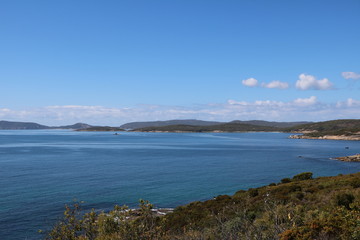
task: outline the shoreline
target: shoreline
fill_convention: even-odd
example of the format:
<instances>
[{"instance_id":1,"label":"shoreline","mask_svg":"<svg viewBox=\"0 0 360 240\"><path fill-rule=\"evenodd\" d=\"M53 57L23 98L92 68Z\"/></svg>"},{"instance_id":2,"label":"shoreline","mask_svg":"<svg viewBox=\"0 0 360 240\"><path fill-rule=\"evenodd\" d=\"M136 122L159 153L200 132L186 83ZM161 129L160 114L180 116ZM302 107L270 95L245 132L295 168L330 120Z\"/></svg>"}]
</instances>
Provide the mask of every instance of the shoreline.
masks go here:
<instances>
[{"instance_id":1,"label":"shoreline","mask_svg":"<svg viewBox=\"0 0 360 240\"><path fill-rule=\"evenodd\" d=\"M360 162L360 154L356 154L354 155L347 156L343 157L339 157L335 158L334 159L346 162Z\"/></svg>"},{"instance_id":2,"label":"shoreline","mask_svg":"<svg viewBox=\"0 0 360 240\"><path fill-rule=\"evenodd\" d=\"M346 135L327 135L316 137L309 136L303 135L290 135L289 138L292 139L307 139L324 140L338 140L355 141L360 141L360 136L356 135L344 136Z\"/></svg>"},{"instance_id":3,"label":"shoreline","mask_svg":"<svg viewBox=\"0 0 360 240\"><path fill-rule=\"evenodd\" d=\"M148 133L258 133L256 132L263 133L284 133L280 131L223 131L219 130L209 131L168 131L154 130L152 131L128 131L131 132Z\"/></svg>"}]
</instances>

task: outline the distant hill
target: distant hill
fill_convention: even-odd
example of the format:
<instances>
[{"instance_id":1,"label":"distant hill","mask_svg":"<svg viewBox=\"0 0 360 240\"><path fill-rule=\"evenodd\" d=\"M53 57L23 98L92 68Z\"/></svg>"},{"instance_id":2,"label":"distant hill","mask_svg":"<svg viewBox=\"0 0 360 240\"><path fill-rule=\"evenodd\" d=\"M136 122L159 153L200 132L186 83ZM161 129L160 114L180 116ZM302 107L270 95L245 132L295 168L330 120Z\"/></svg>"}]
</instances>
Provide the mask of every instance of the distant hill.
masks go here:
<instances>
[{"instance_id":1,"label":"distant hill","mask_svg":"<svg viewBox=\"0 0 360 240\"><path fill-rule=\"evenodd\" d=\"M124 131L124 129L116 127L104 126L92 126L88 128L77 129L76 131Z\"/></svg>"},{"instance_id":2,"label":"distant hill","mask_svg":"<svg viewBox=\"0 0 360 240\"><path fill-rule=\"evenodd\" d=\"M136 129L148 127L158 127L174 125L181 125L200 126L208 126L220 124L223 122L209 121L205 121L192 119L188 119L186 120L176 120L158 121L138 122L132 122L121 125L120 128L127 129Z\"/></svg>"},{"instance_id":3,"label":"distant hill","mask_svg":"<svg viewBox=\"0 0 360 240\"><path fill-rule=\"evenodd\" d=\"M159 127L175 125L201 126L210 126L222 124L228 124L224 122L210 121L206 121L191 119L187 119L189 120L176 120L160 121L138 122L133 122L124 124L120 126L121 128L128 129L135 129L151 127ZM297 125L309 123L310 122L273 122L258 120L254 120L244 121L236 120L228 123L231 124L231 123L246 124L259 126L263 126L281 128L287 128L292 127Z\"/></svg>"},{"instance_id":4,"label":"distant hill","mask_svg":"<svg viewBox=\"0 0 360 240\"><path fill-rule=\"evenodd\" d=\"M71 125L50 127L45 125L37 124L39 123L27 122L20 122L4 121L0 121L0 130L23 130L50 129L83 129L92 127L93 126L83 123L78 123Z\"/></svg>"},{"instance_id":5,"label":"distant hill","mask_svg":"<svg viewBox=\"0 0 360 240\"><path fill-rule=\"evenodd\" d=\"M49 129L50 127L31 122L16 122L4 121L0 121L0 130L24 130L43 129Z\"/></svg>"},{"instance_id":6,"label":"distant hill","mask_svg":"<svg viewBox=\"0 0 360 240\"><path fill-rule=\"evenodd\" d=\"M84 129L91 128L92 126L88 124L84 123L75 123L77 124L62 126L57 127L53 127L51 128L62 129Z\"/></svg>"},{"instance_id":7,"label":"distant hill","mask_svg":"<svg viewBox=\"0 0 360 240\"><path fill-rule=\"evenodd\" d=\"M342 120L335 120L320 122L305 124L292 127L288 129L289 131L302 132L309 132L305 134L307 134L315 136L316 135L351 135L355 133L359 133L360 131L360 120L356 119L346 119Z\"/></svg>"},{"instance_id":8,"label":"distant hill","mask_svg":"<svg viewBox=\"0 0 360 240\"><path fill-rule=\"evenodd\" d=\"M232 123L239 123L255 125L262 126L267 126L281 128L287 128L310 123L312 122L300 121L302 122L276 122L270 121L272 122L260 120L254 120L244 121L234 120L236 121L232 121Z\"/></svg>"},{"instance_id":9,"label":"distant hill","mask_svg":"<svg viewBox=\"0 0 360 240\"><path fill-rule=\"evenodd\" d=\"M246 124L235 122L232 122L228 123L220 124L208 126L203 126L181 125L175 125L156 127L150 127L134 129L133 131L148 132L204 132L234 132L257 131L279 131L280 129L275 127L267 126L260 126L256 125Z\"/></svg>"},{"instance_id":10,"label":"distant hill","mask_svg":"<svg viewBox=\"0 0 360 240\"><path fill-rule=\"evenodd\" d=\"M342 140L360 140L360 120L356 119L347 119L343 120L336 120L320 122L301 125L286 129L288 131L298 133L302 133L302 135L293 135L289 138L321 139Z\"/></svg>"}]
</instances>

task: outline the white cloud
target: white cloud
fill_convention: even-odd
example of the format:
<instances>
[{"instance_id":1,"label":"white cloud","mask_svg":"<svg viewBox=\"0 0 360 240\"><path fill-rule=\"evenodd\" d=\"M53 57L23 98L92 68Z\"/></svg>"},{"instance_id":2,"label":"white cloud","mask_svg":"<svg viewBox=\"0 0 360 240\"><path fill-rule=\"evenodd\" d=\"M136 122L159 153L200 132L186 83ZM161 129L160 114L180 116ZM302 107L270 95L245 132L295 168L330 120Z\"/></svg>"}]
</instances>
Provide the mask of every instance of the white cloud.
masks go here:
<instances>
[{"instance_id":1,"label":"white cloud","mask_svg":"<svg viewBox=\"0 0 360 240\"><path fill-rule=\"evenodd\" d=\"M342 76L346 79L360 79L360 74L353 72L342 72Z\"/></svg>"},{"instance_id":2,"label":"white cloud","mask_svg":"<svg viewBox=\"0 0 360 240\"><path fill-rule=\"evenodd\" d=\"M249 87L253 87L257 86L258 82L258 80L254 78L247 78L249 79L242 80L242 84Z\"/></svg>"},{"instance_id":3,"label":"white cloud","mask_svg":"<svg viewBox=\"0 0 360 240\"><path fill-rule=\"evenodd\" d=\"M259 106L271 106L269 107L276 106L283 106L284 104L284 102L278 101L265 100L265 101L258 100L254 102L254 105Z\"/></svg>"},{"instance_id":4,"label":"white cloud","mask_svg":"<svg viewBox=\"0 0 360 240\"><path fill-rule=\"evenodd\" d=\"M294 103L299 106L309 106L315 104L317 102L317 98L316 96L312 96L308 98L298 98L294 100Z\"/></svg>"},{"instance_id":5,"label":"white cloud","mask_svg":"<svg viewBox=\"0 0 360 240\"><path fill-rule=\"evenodd\" d=\"M52 126L66 125L78 122L83 122L94 125L103 125L118 126L126 122L177 119L195 119L225 121L229 121L237 119L242 120L248 120L257 119L277 121L297 121L302 120L317 121L346 118L359 118L360 114L360 100L351 98L335 103L320 103L315 95L307 98L299 98L289 101L260 100L251 102L243 101L229 100L225 103L198 105L189 107L173 106L149 105L139 105L129 108L111 108L100 106L79 106L75 105L57 106L50 106L34 109L16 110L5 108L0 108L0 120L19 121L29 121Z\"/></svg>"},{"instance_id":6,"label":"white cloud","mask_svg":"<svg viewBox=\"0 0 360 240\"><path fill-rule=\"evenodd\" d=\"M360 107L360 101L350 98L349 97L346 101L342 102L341 101L337 103L337 105L336 106L340 108L345 107Z\"/></svg>"},{"instance_id":7,"label":"white cloud","mask_svg":"<svg viewBox=\"0 0 360 240\"><path fill-rule=\"evenodd\" d=\"M313 76L312 75L300 74L299 76L299 80L297 80L296 84L296 88L300 89L301 90L307 90L311 89L316 90L327 90L332 88L333 84L326 78L319 80L318 80Z\"/></svg>"},{"instance_id":8,"label":"white cloud","mask_svg":"<svg viewBox=\"0 0 360 240\"><path fill-rule=\"evenodd\" d=\"M360 101L352 99L353 98L348 98L346 102L347 104L347 106L351 107L356 106L360 106Z\"/></svg>"},{"instance_id":9,"label":"white cloud","mask_svg":"<svg viewBox=\"0 0 360 240\"><path fill-rule=\"evenodd\" d=\"M265 88L272 88L285 89L289 88L289 84L285 82L277 81L273 81L269 83L262 83L261 86Z\"/></svg>"}]
</instances>

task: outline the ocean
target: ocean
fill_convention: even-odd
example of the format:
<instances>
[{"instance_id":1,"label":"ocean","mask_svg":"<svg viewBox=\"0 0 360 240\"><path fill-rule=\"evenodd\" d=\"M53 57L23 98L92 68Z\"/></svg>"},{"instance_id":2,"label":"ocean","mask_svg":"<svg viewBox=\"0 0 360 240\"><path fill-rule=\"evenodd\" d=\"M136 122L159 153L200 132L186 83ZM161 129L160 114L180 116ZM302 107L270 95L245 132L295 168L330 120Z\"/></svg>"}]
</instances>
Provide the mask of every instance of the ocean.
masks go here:
<instances>
[{"instance_id":1,"label":"ocean","mask_svg":"<svg viewBox=\"0 0 360 240\"><path fill-rule=\"evenodd\" d=\"M79 132L68 130L0 130L0 239L41 239L45 236L38 233L39 228L46 232L62 215L65 204L70 204L75 200L84 202L83 209L109 210L116 204L136 207L139 199L148 200L157 207L174 207L194 201L212 199L215 195L232 194L239 190L280 182L281 178L290 177L307 170L313 172L315 177L352 173L360 171L360 163L342 162L330 158L355 154L360 152L360 142L354 141L288 139L289 134L283 133L151 133L121 132L117 135L111 132Z\"/></svg>"}]
</instances>

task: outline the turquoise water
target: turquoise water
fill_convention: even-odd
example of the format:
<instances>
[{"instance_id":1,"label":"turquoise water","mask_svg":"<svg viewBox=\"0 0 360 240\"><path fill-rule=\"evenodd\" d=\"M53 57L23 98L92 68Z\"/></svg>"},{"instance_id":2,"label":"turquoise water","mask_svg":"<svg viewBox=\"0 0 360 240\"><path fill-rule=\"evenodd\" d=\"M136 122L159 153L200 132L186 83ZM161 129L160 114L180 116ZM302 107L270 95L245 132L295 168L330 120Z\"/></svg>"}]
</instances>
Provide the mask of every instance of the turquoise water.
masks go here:
<instances>
[{"instance_id":1,"label":"turquoise water","mask_svg":"<svg viewBox=\"0 0 360 240\"><path fill-rule=\"evenodd\" d=\"M0 239L39 239L43 237L37 233L37 229L47 229L60 217L64 209L64 204L71 204L73 199L84 200L84 208L108 209L117 204L125 204L135 207L140 198L151 201L158 207L171 207L197 200L205 200L221 194L232 194L238 190L269 184L305 171L312 171L316 177L356 172L360 171L360 163L349 163L333 160L329 158L360 153L360 142L323 140L287 139L289 134L279 133L123 133L116 135L106 132L77 132L62 130L43 130L31 131L0 131Z\"/></svg>"}]
</instances>

